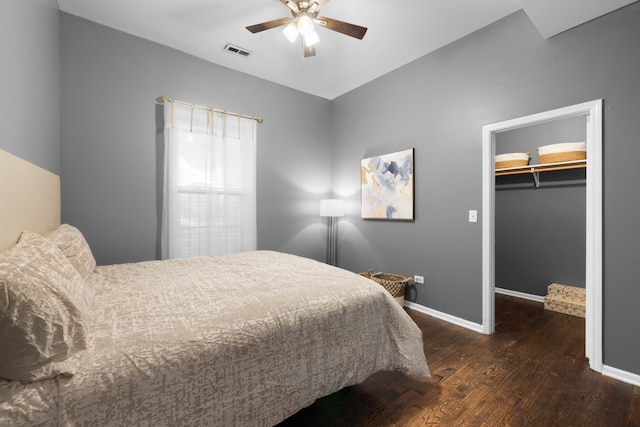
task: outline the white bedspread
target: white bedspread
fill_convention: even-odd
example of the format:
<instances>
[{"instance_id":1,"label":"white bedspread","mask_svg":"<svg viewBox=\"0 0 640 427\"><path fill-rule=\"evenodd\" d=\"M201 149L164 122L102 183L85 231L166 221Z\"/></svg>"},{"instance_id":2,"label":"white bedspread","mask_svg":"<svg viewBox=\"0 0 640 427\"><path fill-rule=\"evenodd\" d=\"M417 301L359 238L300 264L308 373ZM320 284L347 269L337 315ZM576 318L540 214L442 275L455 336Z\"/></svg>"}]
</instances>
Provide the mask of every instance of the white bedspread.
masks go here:
<instances>
[{"instance_id":1,"label":"white bedspread","mask_svg":"<svg viewBox=\"0 0 640 427\"><path fill-rule=\"evenodd\" d=\"M361 276L305 258L268 251L258 251L217 257L207 257L98 267L89 280L96 293L90 325L90 347L77 374L28 384L0 380L0 425L149 425L272 426L320 397L360 382L379 370L398 370L415 377L428 378L429 374L423 350L422 333L406 313L381 286Z\"/></svg>"}]
</instances>

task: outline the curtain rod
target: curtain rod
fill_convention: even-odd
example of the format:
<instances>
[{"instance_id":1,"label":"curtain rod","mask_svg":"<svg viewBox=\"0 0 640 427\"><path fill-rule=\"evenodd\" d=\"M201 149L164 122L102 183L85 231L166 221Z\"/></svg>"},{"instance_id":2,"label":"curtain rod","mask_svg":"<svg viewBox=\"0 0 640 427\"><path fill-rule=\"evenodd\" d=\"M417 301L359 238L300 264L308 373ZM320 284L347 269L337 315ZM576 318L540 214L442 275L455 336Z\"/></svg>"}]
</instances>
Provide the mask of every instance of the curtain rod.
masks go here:
<instances>
[{"instance_id":1,"label":"curtain rod","mask_svg":"<svg viewBox=\"0 0 640 427\"><path fill-rule=\"evenodd\" d=\"M204 106L177 100L169 98L165 96L161 96L155 100L159 103L168 102L180 104L208 110L234 116L256 120L258 123L262 123L264 120L262 116L257 116L257 117L245 115L224 110L217 109L212 107Z\"/></svg>"}]
</instances>

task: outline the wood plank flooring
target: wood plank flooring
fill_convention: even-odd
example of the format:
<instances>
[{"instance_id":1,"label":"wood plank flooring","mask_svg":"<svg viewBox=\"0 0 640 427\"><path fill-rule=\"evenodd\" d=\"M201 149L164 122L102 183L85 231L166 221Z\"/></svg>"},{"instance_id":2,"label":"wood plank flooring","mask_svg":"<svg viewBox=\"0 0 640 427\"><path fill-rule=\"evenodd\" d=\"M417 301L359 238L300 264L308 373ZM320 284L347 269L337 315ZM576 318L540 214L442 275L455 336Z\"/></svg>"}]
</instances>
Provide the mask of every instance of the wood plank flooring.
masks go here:
<instances>
[{"instance_id":1,"label":"wood plank flooring","mask_svg":"<svg viewBox=\"0 0 640 427\"><path fill-rule=\"evenodd\" d=\"M365 382L321 399L281 423L280 427L303 426L511 426L640 426L640 388L601 375L590 370L584 355L584 319L544 310L541 303L496 294L496 333L490 336L479 334L411 310L409 314L423 331L425 351L432 376L432 381L416 381L396 372L385 372L374 375Z\"/></svg>"}]
</instances>

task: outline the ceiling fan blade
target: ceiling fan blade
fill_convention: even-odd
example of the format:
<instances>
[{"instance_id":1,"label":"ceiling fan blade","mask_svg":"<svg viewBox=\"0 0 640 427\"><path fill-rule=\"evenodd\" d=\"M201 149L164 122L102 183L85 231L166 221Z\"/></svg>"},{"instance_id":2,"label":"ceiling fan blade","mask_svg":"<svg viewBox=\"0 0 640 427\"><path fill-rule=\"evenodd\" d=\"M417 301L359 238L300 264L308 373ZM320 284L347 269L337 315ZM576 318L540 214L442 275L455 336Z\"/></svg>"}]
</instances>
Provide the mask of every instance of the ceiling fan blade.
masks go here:
<instances>
[{"instance_id":1,"label":"ceiling fan blade","mask_svg":"<svg viewBox=\"0 0 640 427\"><path fill-rule=\"evenodd\" d=\"M305 58L315 56L316 54L315 45L307 46L303 43L304 55Z\"/></svg>"},{"instance_id":2,"label":"ceiling fan blade","mask_svg":"<svg viewBox=\"0 0 640 427\"><path fill-rule=\"evenodd\" d=\"M341 33L361 40L365 35L367 31L367 28L330 18L322 17L318 17L316 21L327 28Z\"/></svg>"},{"instance_id":3,"label":"ceiling fan blade","mask_svg":"<svg viewBox=\"0 0 640 427\"><path fill-rule=\"evenodd\" d=\"M292 18L282 18L274 20L265 22L258 24L247 26L246 29L253 33L257 33L266 30L277 27L287 24L292 21Z\"/></svg>"}]
</instances>

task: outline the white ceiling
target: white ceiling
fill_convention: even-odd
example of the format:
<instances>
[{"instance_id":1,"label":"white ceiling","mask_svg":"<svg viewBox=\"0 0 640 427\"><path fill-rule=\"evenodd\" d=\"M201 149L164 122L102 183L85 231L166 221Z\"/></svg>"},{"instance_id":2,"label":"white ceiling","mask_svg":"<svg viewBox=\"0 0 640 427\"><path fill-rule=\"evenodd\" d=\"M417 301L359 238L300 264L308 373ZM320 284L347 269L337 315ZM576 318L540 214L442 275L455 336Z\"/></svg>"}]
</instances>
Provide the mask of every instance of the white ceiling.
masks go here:
<instances>
[{"instance_id":1,"label":"white ceiling","mask_svg":"<svg viewBox=\"0 0 640 427\"><path fill-rule=\"evenodd\" d=\"M291 45L278 27L252 35L245 26L288 16L288 9L278 0L58 0L60 10L179 50L223 66L327 99L332 99L523 8L543 37L548 38L635 1L631 0L375 0L331 0L321 9L321 15L366 27L368 31L362 41L322 28L317 31L320 38L315 57L303 59L301 41ZM249 57L234 55L222 49L228 42L253 52Z\"/></svg>"}]
</instances>

